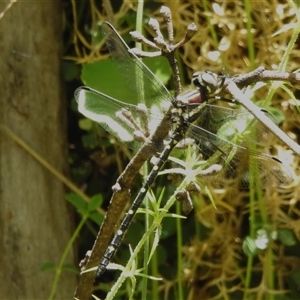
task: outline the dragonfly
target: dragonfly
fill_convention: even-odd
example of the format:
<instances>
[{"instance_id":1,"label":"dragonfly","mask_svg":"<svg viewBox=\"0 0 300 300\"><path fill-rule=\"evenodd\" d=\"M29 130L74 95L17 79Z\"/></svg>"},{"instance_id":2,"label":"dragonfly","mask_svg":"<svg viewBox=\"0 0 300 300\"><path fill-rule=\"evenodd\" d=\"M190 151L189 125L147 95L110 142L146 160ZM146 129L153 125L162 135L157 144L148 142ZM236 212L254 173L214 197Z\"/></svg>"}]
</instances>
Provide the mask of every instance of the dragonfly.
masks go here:
<instances>
[{"instance_id":1,"label":"dragonfly","mask_svg":"<svg viewBox=\"0 0 300 300\"><path fill-rule=\"evenodd\" d=\"M257 168L260 177L256 184L260 187L264 188L271 185L280 186L290 183L292 178L280 160L275 157L256 151L253 145L260 147L267 141L272 133L262 123L257 121L246 109L233 109L207 103L211 98L212 82L216 82L215 91L219 88L220 81L216 74L208 72L196 72L193 78L195 89L174 97L145 64L134 54L111 24L105 21L102 25L102 31L106 39L106 44L113 60L124 77L124 81L133 98L139 104L135 105L120 101L110 96L86 86L78 88L75 92L75 98L78 103L78 109L82 114L98 123L130 148L137 149L146 141L152 138L160 127L164 128L159 141L153 141L154 151L158 157L155 164L124 217L119 227L105 252L96 272L97 278L103 274L121 243L128 227L159 172L178 143L190 140L193 148L199 154L197 158L203 162L203 167L208 169L212 166L219 166L203 176L204 181L212 182L220 186L230 185L238 181L238 188L249 188L251 173L248 169ZM262 108L263 113L275 122L273 115Z\"/></svg>"}]
</instances>

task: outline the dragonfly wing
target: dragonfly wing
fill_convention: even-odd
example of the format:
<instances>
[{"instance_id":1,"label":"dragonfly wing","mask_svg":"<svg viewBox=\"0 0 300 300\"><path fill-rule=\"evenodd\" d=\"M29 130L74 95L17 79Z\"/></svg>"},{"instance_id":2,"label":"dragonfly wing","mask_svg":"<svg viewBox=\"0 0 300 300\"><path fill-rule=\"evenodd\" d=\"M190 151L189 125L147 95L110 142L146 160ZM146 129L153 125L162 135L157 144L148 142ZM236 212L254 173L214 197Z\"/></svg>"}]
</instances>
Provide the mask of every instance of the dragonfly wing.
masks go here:
<instances>
[{"instance_id":1,"label":"dragonfly wing","mask_svg":"<svg viewBox=\"0 0 300 300\"><path fill-rule=\"evenodd\" d=\"M102 25L102 31L106 39L106 43L112 58L121 72L127 85L129 90L131 90L132 94L135 99L136 103L144 103L150 110L153 106L153 109L156 114L160 111L161 115L169 107L172 100L172 96L166 88L154 74L150 70L137 56L130 52L130 49L121 37L116 31L111 24L104 22Z\"/></svg>"},{"instance_id":2,"label":"dragonfly wing","mask_svg":"<svg viewBox=\"0 0 300 300\"><path fill-rule=\"evenodd\" d=\"M266 126L256 120L254 116L245 109L234 109L211 105L206 105L201 112L200 116L195 123L198 126L203 128L224 138L225 139L238 144L241 139L244 145L248 143L264 146L266 142L270 139L271 132ZM272 114L267 111L264 111L265 115L274 122L276 122L276 118Z\"/></svg>"},{"instance_id":3,"label":"dragonfly wing","mask_svg":"<svg viewBox=\"0 0 300 300\"><path fill-rule=\"evenodd\" d=\"M251 174L257 172L258 178L256 178L254 184L258 187L264 188L268 186L279 186L289 184L292 180L292 176L282 163L275 158L259 152L250 150L242 144L238 144L234 143L230 140L221 137L201 127L192 124L186 135L196 141L198 150L201 155L200 159L204 161L203 167L206 168L214 164L222 166L221 171L214 174L207 175L204 179L211 181L221 186L230 185L230 186L238 184L238 187L243 188L249 188Z\"/></svg>"},{"instance_id":4,"label":"dragonfly wing","mask_svg":"<svg viewBox=\"0 0 300 300\"><path fill-rule=\"evenodd\" d=\"M147 113L140 112L136 106L124 103L88 87L80 87L75 92L75 98L78 103L78 110L86 117L98 123L106 130L123 142L130 148L135 148L137 143L134 133L140 131L141 135L147 132L145 116Z\"/></svg>"}]
</instances>

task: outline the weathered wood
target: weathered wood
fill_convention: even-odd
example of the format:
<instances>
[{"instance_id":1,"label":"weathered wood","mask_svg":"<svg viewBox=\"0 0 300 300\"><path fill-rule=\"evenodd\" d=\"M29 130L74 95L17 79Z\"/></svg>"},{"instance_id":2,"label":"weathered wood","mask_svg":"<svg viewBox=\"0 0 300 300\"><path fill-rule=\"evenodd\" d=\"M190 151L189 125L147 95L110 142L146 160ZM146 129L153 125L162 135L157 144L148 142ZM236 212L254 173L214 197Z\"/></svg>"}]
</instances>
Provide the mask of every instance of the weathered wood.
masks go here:
<instances>
[{"instance_id":1,"label":"weathered wood","mask_svg":"<svg viewBox=\"0 0 300 300\"><path fill-rule=\"evenodd\" d=\"M55 168L63 173L67 172L66 113L60 65L62 52L62 9L60 1L36 1L14 2L0 20L0 47L1 51L0 72L0 124L10 129ZM27 152L2 131L0 131L0 264L0 299L48 299L55 274L51 271L41 273L40 266L47 262L58 263L72 232L72 221L70 209L64 198L65 189L62 183L43 167ZM59 281L56 299L71 299L76 285L75 274L64 271ZM1 13L9 2L0 2ZM68 258L68 263L74 263L72 252Z\"/></svg>"}]
</instances>

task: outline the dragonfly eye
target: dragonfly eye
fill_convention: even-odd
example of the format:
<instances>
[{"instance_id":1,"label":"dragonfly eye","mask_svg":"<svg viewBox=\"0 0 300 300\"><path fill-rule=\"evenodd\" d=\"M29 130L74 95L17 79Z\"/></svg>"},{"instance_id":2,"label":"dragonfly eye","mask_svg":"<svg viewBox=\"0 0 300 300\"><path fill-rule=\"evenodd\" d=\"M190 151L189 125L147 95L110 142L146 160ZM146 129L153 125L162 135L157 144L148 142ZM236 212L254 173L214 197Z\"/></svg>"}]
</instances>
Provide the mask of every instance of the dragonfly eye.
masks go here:
<instances>
[{"instance_id":1,"label":"dragonfly eye","mask_svg":"<svg viewBox=\"0 0 300 300\"><path fill-rule=\"evenodd\" d=\"M223 80L219 78L217 74L209 71L204 71L206 72L197 72L193 74L193 76L192 81L194 85L200 88L205 88L209 94L217 92L220 87L222 84Z\"/></svg>"}]
</instances>

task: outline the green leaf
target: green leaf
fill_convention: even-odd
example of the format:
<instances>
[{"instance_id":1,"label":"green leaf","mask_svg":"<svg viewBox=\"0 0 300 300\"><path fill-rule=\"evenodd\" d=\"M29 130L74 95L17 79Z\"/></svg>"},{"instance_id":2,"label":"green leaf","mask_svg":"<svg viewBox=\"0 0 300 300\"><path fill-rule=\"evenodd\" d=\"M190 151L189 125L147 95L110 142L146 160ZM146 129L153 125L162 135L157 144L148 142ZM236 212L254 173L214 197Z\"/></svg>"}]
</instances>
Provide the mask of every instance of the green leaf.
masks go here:
<instances>
[{"instance_id":1,"label":"green leaf","mask_svg":"<svg viewBox=\"0 0 300 300\"><path fill-rule=\"evenodd\" d=\"M77 210L78 212L83 213L86 211L87 205L85 201L78 195L73 193L70 193L65 195L66 200L72 204Z\"/></svg>"},{"instance_id":2,"label":"green leaf","mask_svg":"<svg viewBox=\"0 0 300 300\"><path fill-rule=\"evenodd\" d=\"M63 60L62 64L62 68L63 76L66 81L70 81L74 80L74 79L79 77L80 71L80 65L74 63L70 61Z\"/></svg>"},{"instance_id":3,"label":"green leaf","mask_svg":"<svg viewBox=\"0 0 300 300\"><path fill-rule=\"evenodd\" d=\"M243 249L244 253L248 256L253 256L257 254L258 252L258 248L257 248L255 240L248 236L244 239L243 244Z\"/></svg>"},{"instance_id":4,"label":"green leaf","mask_svg":"<svg viewBox=\"0 0 300 300\"><path fill-rule=\"evenodd\" d=\"M154 239L153 242L149 256L148 260L148 264L149 263L159 243L160 236L161 232L161 227L159 226L155 231Z\"/></svg>"},{"instance_id":5,"label":"green leaf","mask_svg":"<svg viewBox=\"0 0 300 300\"><path fill-rule=\"evenodd\" d=\"M171 70L168 62L166 58L161 56L160 57L152 58L143 58L143 61L147 67L151 70L158 79L165 85L167 84L171 77Z\"/></svg>"},{"instance_id":6,"label":"green leaf","mask_svg":"<svg viewBox=\"0 0 300 300\"><path fill-rule=\"evenodd\" d=\"M101 25L99 22L95 27L91 33L92 41L93 46L96 47L98 43L99 44L103 39L103 36L101 30Z\"/></svg>"},{"instance_id":7,"label":"green leaf","mask_svg":"<svg viewBox=\"0 0 300 300\"><path fill-rule=\"evenodd\" d=\"M49 263L44 263L40 268L41 271L45 271L54 270L56 269L56 267L53 263L47 262Z\"/></svg>"},{"instance_id":8,"label":"green leaf","mask_svg":"<svg viewBox=\"0 0 300 300\"><path fill-rule=\"evenodd\" d=\"M289 287L290 287L291 293L293 298L291 299L299 299L300 297L300 269L298 269L289 276L288 277L287 279Z\"/></svg>"},{"instance_id":9,"label":"green leaf","mask_svg":"<svg viewBox=\"0 0 300 300\"><path fill-rule=\"evenodd\" d=\"M103 215L98 213L99 212L93 212L89 214L89 218L95 222L96 224L101 225L103 221L104 217Z\"/></svg>"},{"instance_id":10,"label":"green leaf","mask_svg":"<svg viewBox=\"0 0 300 300\"><path fill-rule=\"evenodd\" d=\"M271 106L269 106L265 107L265 100L260 100L255 102L256 105L263 108L269 112L272 116L271 120L278 125L278 124L282 123L285 119L285 117L281 110L275 107Z\"/></svg>"},{"instance_id":11,"label":"green leaf","mask_svg":"<svg viewBox=\"0 0 300 300\"><path fill-rule=\"evenodd\" d=\"M98 195L95 195L91 198L87 208L89 212L95 211L96 209L100 207L103 201L103 198L101 194L96 194Z\"/></svg>"},{"instance_id":12,"label":"green leaf","mask_svg":"<svg viewBox=\"0 0 300 300\"><path fill-rule=\"evenodd\" d=\"M123 77L113 61L109 59L110 60L104 60L88 64L83 65L81 78L85 85L97 90L114 98L121 101L128 103L136 104L138 103L132 103L130 99L133 99L132 94L128 89L125 82Z\"/></svg>"},{"instance_id":13,"label":"green leaf","mask_svg":"<svg viewBox=\"0 0 300 300\"><path fill-rule=\"evenodd\" d=\"M276 119L276 123L277 125L285 121L285 117L283 113L280 109L273 107L269 107L268 110L275 118Z\"/></svg>"},{"instance_id":14,"label":"green leaf","mask_svg":"<svg viewBox=\"0 0 300 300\"><path fill-rule=\"evenodd\" d=\"M210 190L207 185L204 185L204 190L210 201L215 209L217 209L214 199L214 198ZM203 186L202 187L203 189Z\"/></svg>"},{"instance_id":15,"label":"green leaf","mask_svg":"<svg viewBox=\"0 0 300 300\"><path fill-rule=\"evenodd\" d=\"M82 142L84 146L89 148L94 149L97 145L98 147L97 141L97 137L92 133L88 133L90 134L83 135L82 138Z\"/></svg>"},{"instance_id":16,"label":"green leaf","mask_svg":"<svg viewBox=\"0 0 300 300\"><path fill-rule=\"evenodd\" d=\"M132 92L128 88L127 84L124 79L125 74L121 74L121 73L115 64L111 59L96 62L83 65L81 78L84 84L92 88L123 102L131 104L138 104L134 99ZM171 76L171 71L166 58L162 57L155 58L146 58L142 60L149 68L160 80L163 84L167 84Z\"/></svg>"},{"instance_id":17,"label":"green leaf","mask_svg":"<svg viewBox=\"0 0 300 300\"><path fill-rule=\"evenodd\" d=\"M125 14L116 20L118 25L117 28L120 28L125 24L130 27L130 26L134 28L134 27L136 24L136 12L132 10L130 10L125 13L127 14ZM125 41L130 40L132 39L130 38L129 40L129 34L127 39L126 39L123 34L122 37Z\"/></svg>"},{"instance_id":18,"label":"green leaf","mask_svg":"<svg viewBox=\"0 0 300 300\"><path fill-rule=\"evenodd\" d=\"M76 265L68 264L64 264L63 266L63 270L65 271L69 271L75 273L75 274L79 274L80 273L78 267L74 266Z\"/></svg>"},{"instance_id":19,"label":"green leaf","mask_svg":"<svg viewBox=\"0 0 300 300\"><path fill-rule=\"evenodd\" d=\"M279 239L283 245L288 246L292 246L296 244L297 244L297 240L292 230L286 229L278 229L277 232L278 241Z\"/></svg>"},{"instance_id":20,"label":"green leaf","mask_svg":"<svg viewBox=\"0 0 300 300\"><path fill-rule=\"evenodd\" d=\"M91 130L93 126L93 121L87 118L82 118L84 119L80 119L79 122L79 128L80 128L87 131Z\"/></svg>"}]
</instances>

